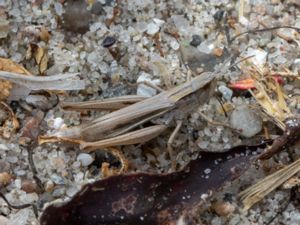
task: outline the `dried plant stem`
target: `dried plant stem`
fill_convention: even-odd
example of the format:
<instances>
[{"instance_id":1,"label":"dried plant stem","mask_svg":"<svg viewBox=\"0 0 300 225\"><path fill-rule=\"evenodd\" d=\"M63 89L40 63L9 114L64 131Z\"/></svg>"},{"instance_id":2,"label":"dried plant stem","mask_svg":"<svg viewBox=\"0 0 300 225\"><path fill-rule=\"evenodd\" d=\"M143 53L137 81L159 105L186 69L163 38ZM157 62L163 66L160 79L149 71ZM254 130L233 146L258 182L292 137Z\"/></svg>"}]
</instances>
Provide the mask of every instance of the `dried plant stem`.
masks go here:
<instances>
[{"instance_id":1,"label":"dried plant stem","mask_svg":"<svg viewBox=\"0 0 300 225\"><path fill-rule=\"evenodd\" d=\"M275 30L283 28L292 29L297 31L298 33L300 30L300 28L299 27L287 26L275 26L277 27L272 27L260 29L250 30L243 32L231 38L230 42L232 42L239 37L246 34L253 34L261 32L266 32Z\"/></svg>"},{"instance_id":2,"label":"dried plant stem","mask_svg":"<svg viewBox=\"0 0 300 225\"><path fill-rule=\"evenodd\" d=\"M240 0L239 3L239 13L238 11L239 15L239 21L243 16L244 18L244 7L245 1L244 0Z\"/></svg>"},{"instance_id":3,"label":"dried plant stem","mask_svg":"<svg viewBox=\"0 0 300 225\"><path fill-rule=\"evenodd\" d=\"M241 198L244 205L244 209L245 211L249 209L256 203L260 201L267 195L281 185L290 178L296 173L300 170L300 158L288 166L287 166L268 176L240 193L239 196Z\"/></svg>"},{"instance_id":4,"label":"dried plant stem","mask_svg":"<svg viewBox=\"0 0 300 225\"><path fill-rule=\"evenodd\" d=\"M30 207L34 208L33 209L34 215L35 213L36 218L38 218L38 210L36 205L35 204L27 203L29 204L15 205L11 204L7 199L4 194L0 192L0 198L1 198L5 201L9 208L14 209L19 209L17 210L24 209Z\"/></svg>"}]
</instances>

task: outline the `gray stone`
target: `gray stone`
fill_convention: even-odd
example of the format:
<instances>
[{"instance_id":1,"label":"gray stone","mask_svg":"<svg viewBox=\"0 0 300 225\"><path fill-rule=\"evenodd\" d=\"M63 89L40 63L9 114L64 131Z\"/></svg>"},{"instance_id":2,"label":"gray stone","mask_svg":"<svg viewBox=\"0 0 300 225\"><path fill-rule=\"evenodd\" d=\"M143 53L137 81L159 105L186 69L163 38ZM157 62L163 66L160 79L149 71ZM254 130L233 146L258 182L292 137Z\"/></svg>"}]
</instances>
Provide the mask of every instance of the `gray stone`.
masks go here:
<instances>
[{"instance_id":1,"label":"gray stone","mask_svg":"<svg viewBox=\"0 0 300 225\"><path fill-rule=\"evenodd\" d=\"M77 161L80 161L82 165L83 166L89 166L94 160L94 159L90 154L84 153L80 153L77 157Z\"/></svg>"},{"instance_id":2,"label":"gray stone","mask_svg":"<svg viewBox=\"0 0 300 225\"><path fill-rule=\"evenodd\" d=\"M230 100L232 98L233 92L231 89L223 85L222 85L218 87L218 89L221 93L223 97L227 100Z\"/></svg>"}]
</instances>

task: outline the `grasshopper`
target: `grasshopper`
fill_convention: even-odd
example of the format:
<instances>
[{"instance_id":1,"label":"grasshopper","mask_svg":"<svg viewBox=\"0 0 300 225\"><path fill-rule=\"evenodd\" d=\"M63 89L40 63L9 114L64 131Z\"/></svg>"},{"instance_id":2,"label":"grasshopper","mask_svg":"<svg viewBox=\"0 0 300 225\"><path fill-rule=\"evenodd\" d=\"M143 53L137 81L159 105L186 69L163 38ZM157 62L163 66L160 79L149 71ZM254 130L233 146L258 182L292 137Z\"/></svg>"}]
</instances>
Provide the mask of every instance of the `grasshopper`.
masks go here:
<instances>
[{"instance_id":1,"label":"grasshopper","mask_svg":"<svg viewBox=\"0 0 300 225\"><path fill-rule=\"evenodd\" d=\"M51 136L41 137L42 142L57 140L70 141L79 144L81 150L91 151L100 148L105 148L114 146L129 145L147 142L162 133L170 124L175 118L177 125L168 142L168 149L171 160L173 158L173 153L171 145L176 135L182 124L182 119L194 108L206 102L211 94L213 80L215 80L216 72L206 72L178 86L149 98L133 96L123 96L123 97L99 101L94 101L78 103L63 103L62 107L66 109L74 109L78 110L91 109L119 109L103 116L78 126L62 129L58 131ZM151 126L140 129L136 129L148 121L152 121L163 116L168 119L164 123Z\"/></svg>"}]
</instances>

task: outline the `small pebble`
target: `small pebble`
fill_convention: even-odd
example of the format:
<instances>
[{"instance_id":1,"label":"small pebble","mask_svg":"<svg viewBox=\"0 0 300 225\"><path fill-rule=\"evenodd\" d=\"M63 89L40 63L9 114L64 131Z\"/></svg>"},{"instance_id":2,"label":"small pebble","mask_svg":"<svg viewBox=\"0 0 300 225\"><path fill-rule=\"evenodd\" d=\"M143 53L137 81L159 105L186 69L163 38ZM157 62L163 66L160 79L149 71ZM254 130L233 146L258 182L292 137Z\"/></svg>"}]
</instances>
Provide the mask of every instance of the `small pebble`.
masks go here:
<instances>
[{"instance_id":1,"label":"small pebble","mask_svg":"<svg viewBox=\"0 0 300 225\"><path fill-rule=\"evenodd\" d=\"M66 191L64 187L60 187L55 189L54 190L52 194L53 197L59 197L65 194L65 190Z\"/></svg>"},{"instance_id":2,"label":"small pebble","mask_svg":"<svg viewBox=\"0 0 300 225\"><path fill-rule=\"evenodd\" d=\"M146 73L142 72L140 76L138 77L137 82L139 84L137 90L137 95L145 96L147 97L151 97L157 94L157 90L153 88L148 86L148 85L143 84L143 82L148 82L154 84L152 85L157 85L159 84L159 80L152 80L151 77L152 79L151 75Z\"/></svg>"},{"instance_id":3,"label":"small pebble","mask_svg":"<svg viewBox=\"0 0 300 225\"><path fill-rule=\"evenodd\" d=\"M1 18L0 19L0 39L2 38L6 38L8 34L9 30L9 21L5 19Z\"/></svg>"},{"instance_id":4,"label":"small pebble","mask_svg":"<svg viewBox=\"0 0 300 225\"><path fill-rule=\"evenodd\" d=\"M160 28L156 23L152 22L148 24L147 27L147 31L146 29L147 34L152 35L156 34L159 30Z\"/></svg>"},{"instance_id":5,"label":"small pebble","mask_svg":"<svg viewBox=\"0 0 300 225\"><path fill-rule=\"evenodd\" d=\"M52 119L48 121L46 122L48 122L48 126L52 128L53 129L58 129L62 127L64 123L64 121L61 117L57 117L57 118Z\"/></svg>"},{"instance_id":6,"label":"small pebble","mask_svg":"<svg viewBox=\"0 0 300 225\"><path fill-rule=\"evenodd\" d=\"M234 128L241 131L241 135L248 138L252 137L258 133L262 130L262 119L252 110L246 105L242 105L240 106L239 106L234 110L230 116L230 125Z\"/></svg>"},{"instance_id":7,"label":"small pebble","mask_svg":"<svg viewBox=\"0 0 300 225\"><path fill-rule=\"evenodd\" d=\"M2 172L1 174L0 172L0 187L3 187L9 184L10 183L12 178L10 174L6 172Z\"/></svg>"},{"instance_id":8,"label":"small pebble","mask_svg":"<svg viewBox=\"0 0 300 225\"><path fill-rule=\"evenodd\" d=\"M103 40L102 45L103 47L108 48L115 44L116 40L115 38L111 36L108 36Z\"/></svg>"},{"instance_id":9,"label":"small pebble","mask_svg":"<svg viewBox=\"0 0 300 225\"><path fill-rule=\"evenodd\" d=\"M54 188L54 184L52 180L48 180L45 185L45 191L48 192L52 192Z\"/></svg>"},{"instance_id":10,"label":"small pebble","mask_svg":"<svg viewBox=\"0 0 300 225\"><path fill-rule=\"evenodd\" d=\"M72 186L68 188L67 187L66 193L69 197L73 197L80 189L79 190L76 186Z\"/></svg>"},{"instance_id":11,"label":"small pebble","mask_svg":"<svg viewBox=\"0 0 300 225\"><path fill-rule=\"evenodd\" d=\"M90 154L84 153L80 153L77 157L77 161L80 161L82 166L86 166L85 167L90 165L94 160L94 159Z\"/></svg>"},{"instance_id":12,"label":"small pebble","mask_svg":"<svg viewBox=\"0 0 300 225\"><path fill-rule=\"evenodd\" d=\"M229 202L222 201L218 201L212 205L213 210L220 216L227 216L235 211L235 206Z\"/></svg>"},{"instance_id":13,"label":"small pebble","mask_svg":"<svg viewBox=\"0 0 300 225\"><path fill-rule=\"evenodd\" d=\"M6 120L8 119L8 115L6 111L2 109L0 109L0 124L1 124Z\"/></svg>"},{"instance_id":14,"label":"small pebble","mask_svg":"<svg viewBox=\"0 0 300 225\"><path fill-rule=\"evenodd\" d=\"M0 215L0 224L3 225L7 225L9 221L8 218L4 217L5 216Z\"/></svg>"},{"instance_id":15,"label":"small pebble","mask_svg":"<svg viewBox=\"0 0 300 225\"><path fill-rule=\"evenodd\" d=\"M223 49L221 48L216 48L213 50L213 54L218 57L221 57L223 54Z\"/></svg>"},{"instance_id":16,"label":"small pebble","mask_svg":"<svg viewBox=\"0 0 300 225\"><path fill-rule=\"evenodd\" d=\"M235 214L231 219L230 217L230 222L229 220L228 225L239 225L244 223L241 223L241 215Z\"/></svg>"},{"instance_id":17,"label":"small pebble","mask_svg":"<svg viewBox=\"0 0 300 225\"><path fill-rule=\"evenodd\" d=\"M34 181L30 180L23 180L22 182L21 189L27 193L33 193L38 191L38 187L36 183Z\"/></svg>"},{"instance_id":18,"label":"small pebble","mask_svg":"<svg viewBox=\"0 0 300 225\"><path fill-rule=\"evenodd\" d=\"M64 179L56 174L52 174L51 176L51 180L56 184L61 184L61 185L65 184Z\"/></svg>"},{"instance_id":19,"label":"small pebble","mask_svg":"<svg viewBox=\"0 0 300 225\"><path fill-rule=\"evenodd\" d=\"M63 12L63 7L61 3L59 2L55 2L54 4L55 12L56 12L58 16L62 16Z\"/></svg>"},{"instance_id":20,"label":"small pebble","mask_svg":"<svg viewBox=\"0 0 300 225\"><path fill-rule=\"evenodd\" d=\"M218 89L221 93L224 99L229 100L232 98L233 92L231 89L223 85L222 85L218 87Z\"/></svg>"},{"instance_id":21,"label":"small pebble","mask_svg":"<svg viewBox=\"0 0 300 225\"><path fill-rule=\"evenodd\" d=\"M191 40L190 45L194 46L195 47L196 47L201 44L202 40L201 36L196 34L197 35L192 35L192 42Z\"/></svg>"},{"instance_id":22,"label":"small pebble","mask_svg":"<svg viewBox=\"0 0 300 225\"><path fill-rule=\"evenodd\" d=\"M220 22L224 17L225 11L223 10L219 10L213 15L213 19L214 18L216 22Z\"/></svg>"},{"instance_id":23,"label":"small pebble","mask_svg":"<svg viewBox=\"0 0 300 225\"><path fill-rule=\"evenodd\" d=\"M170 42L170 45L173 50L178 50L180 47L180 45L177 40L174 40Z\"/></svg>"}]
</instances>

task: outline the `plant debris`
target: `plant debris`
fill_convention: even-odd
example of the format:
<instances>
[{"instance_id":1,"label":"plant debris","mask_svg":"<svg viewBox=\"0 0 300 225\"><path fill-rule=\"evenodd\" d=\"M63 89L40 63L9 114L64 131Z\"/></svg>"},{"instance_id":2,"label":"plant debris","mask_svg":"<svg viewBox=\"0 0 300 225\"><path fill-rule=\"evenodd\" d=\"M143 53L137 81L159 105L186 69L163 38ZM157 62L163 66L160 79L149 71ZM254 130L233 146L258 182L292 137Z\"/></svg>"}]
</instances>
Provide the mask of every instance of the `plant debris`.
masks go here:
<instances>
[{"instance_id":1,"label":"plant debris","mask_svg":"<svg viewBox=\"0 0 300 225\"><path fill-rule=\"evenodd\" d=\"M256 203L260 201L268 194L277 188L281 185L288 180L298 172L300 171L300 159L299 159L289 165L266 177L250 187L238 194L241 198L244 205L244 210L248 210L249 209Z\"/></svg>"},{"instance_id":2,"label":"plant debris","mask_svg":"<svg viewBox=\"0 0 300 225\"><path fill-rule=\"evenodd\" d=\"M4 109L7 113L9 116L4 122L1 126L0 129L0 136L6 139L9 139L13 133L17 132L16 131L19 127L19 122L15 115L13 111L6 103L2 102L0 102L0 107Z\"/></svg>"},{"instance_id":3,"label":"plant debris","mask_svg":"<svg viewBox=\"0 0 300 225\"><path fill-rule=\"evenodd\" d=\"M36 63L38 66L39 70L39 74L44 75L46 70L47 70L48 62L48 54L46 48L38 46L38 45L31 43L28 48L26 56L27 59L34 58Z\"/></svg>"},{"instance_id":4,"label":"plant debris","mask_svg":"<svg viewBox=\"0 0 300 225\"><path fill-rule=\"evenodd\" d=\"M21 86L23 86L31 90L79 90L84 89L85 86L84 81L78 79L78 73L59 74L51 76L24 76L20 74L16 73L0 71L0 78L12 82Z\"/></svg>"},{"instance_id":5,"label":"plant debris","mask_svg":"<svg viewBox=\"0 0 300 225\"><path fill-rule=\"evenodd\" d=\"M264 225L273 224L300 224L299 191L297 173L271 193L257 189L251 197L258 193L261 200L245 213L236 194L267 176L299 159L299 144L300 80L300 37L299 0L212 1L122 0L32 0L19 1L0 1L0 99L6 106L0 104L0 174L5 184L0 189L7 202L0 199L0 223L41 225L31 208L9 207L36 204L40 215L46 203L64 202L60 209L66 209L70 216L62 215L69 222L80 206L73 197L89 203L83 216L90 220L91 208L107 209L105 199L115 199L128 192L119 189L125 185L136 185L138 194L144 194L149 188L162 193L156 196L147 218L141 217L150 224L156 224L154 212L160 212L166 223L184 224L183 215L187 215L185 221L195 224L233 225L238 224ZM202 193L210 193L207 189L213 179L216 190L224 180L214 165L204 169L208 178L200 185L197 179L179 181L184 172L170 173L176 170L180 171L201 153L204 158L197 161L205 164L205 152L213 151L222 154L235 146L250 145L264 139L273 139L250 168L247 173L206 201L198 196ZM215 70L219 70L212 82L196 96L178 101L178 94L165 111L154 108L162 99L160 94L180 88L182 94L194 87L182 88L183 84ZM52 135L75 130L87 126L88 133L81 133L68 142L40 144L38 140L39 135ZM104 183L115 184L98 193L110 193L97 202L97 193L80 191L85 184L86 190ZM140 183L133 179L132 183L125 179L134 178L133 173L163 182L157 186L142 188L150 180ZM164 178L178 177L173 198L162 199L163 194L170 194L169 187L175 183L165 184ZM197 198L186 199L186 195L179 191L183 182L186 187L195 188ZM142 107L152 110L146 115L137 115L132 106L141 102L145 103ZM178 210L170 220L156 206L161 203L169 210ZM259 117L249 117L244 109L236 115L241 106L245 106ZM251 128L252 118L258 123L253 134L244 135ZM141 224L137 214L125 218L135 224ZM243 156L219 165L235 163L243 162ZM276 186L284 181L274 176ZM213 168L218 176L211 176L209 168ZM103 148L114 143L119 145L115 148ZM232 116L238 126L232 126ZM139 208L145 211L148 203ZM107 215L112 215L112 210L106 210ZM59 212L50 215L59 217ZM119 218L110 216L115 222ZM95 127L103 132L94 131ZM199 202L201 206L196 213ZM126 117L126 122L120 122Z\"/></svg>"},{"instance_id":6,"label":"plant debris","mask_svg":"<svg viewBox=\"0 0 300 225\"><path fill-rule=\"evenodd\" d=\"M266 150L266 151L258 158L263 160L268 159L274 155L275 154L291 146L300 140L300 118L290 118L285 121L284 122L286 128L285 129L283 134L274 140L273 144L269 147Z\"/></svg>"},{"instance_id":7,"label":"plant debris","mask_svg":"<svg viewBox=\"0 0 300 225\"><path fill-rule=\"evenodd\" d=\"M265 145L265 143L255 146L240 146L232 149L228 152L224 153L207 153L203 152L199 158L191 162L184 170L164 175L144 174L140 173L129 175L125 175L113 176L106 179L89 184L83 187L81 191L76 194L71 201L61 204L48 206L44 211L41 217L41 225L71 225L88 224L92 225L111 224L122 224L126 225L145 224L175 224L179 221L184 221L192 216L193 212L195 213L197 206L207 199L216 190L221 187L226 183L238 178L249 166L252 160Z\"/></svg>"}]
</instances>

